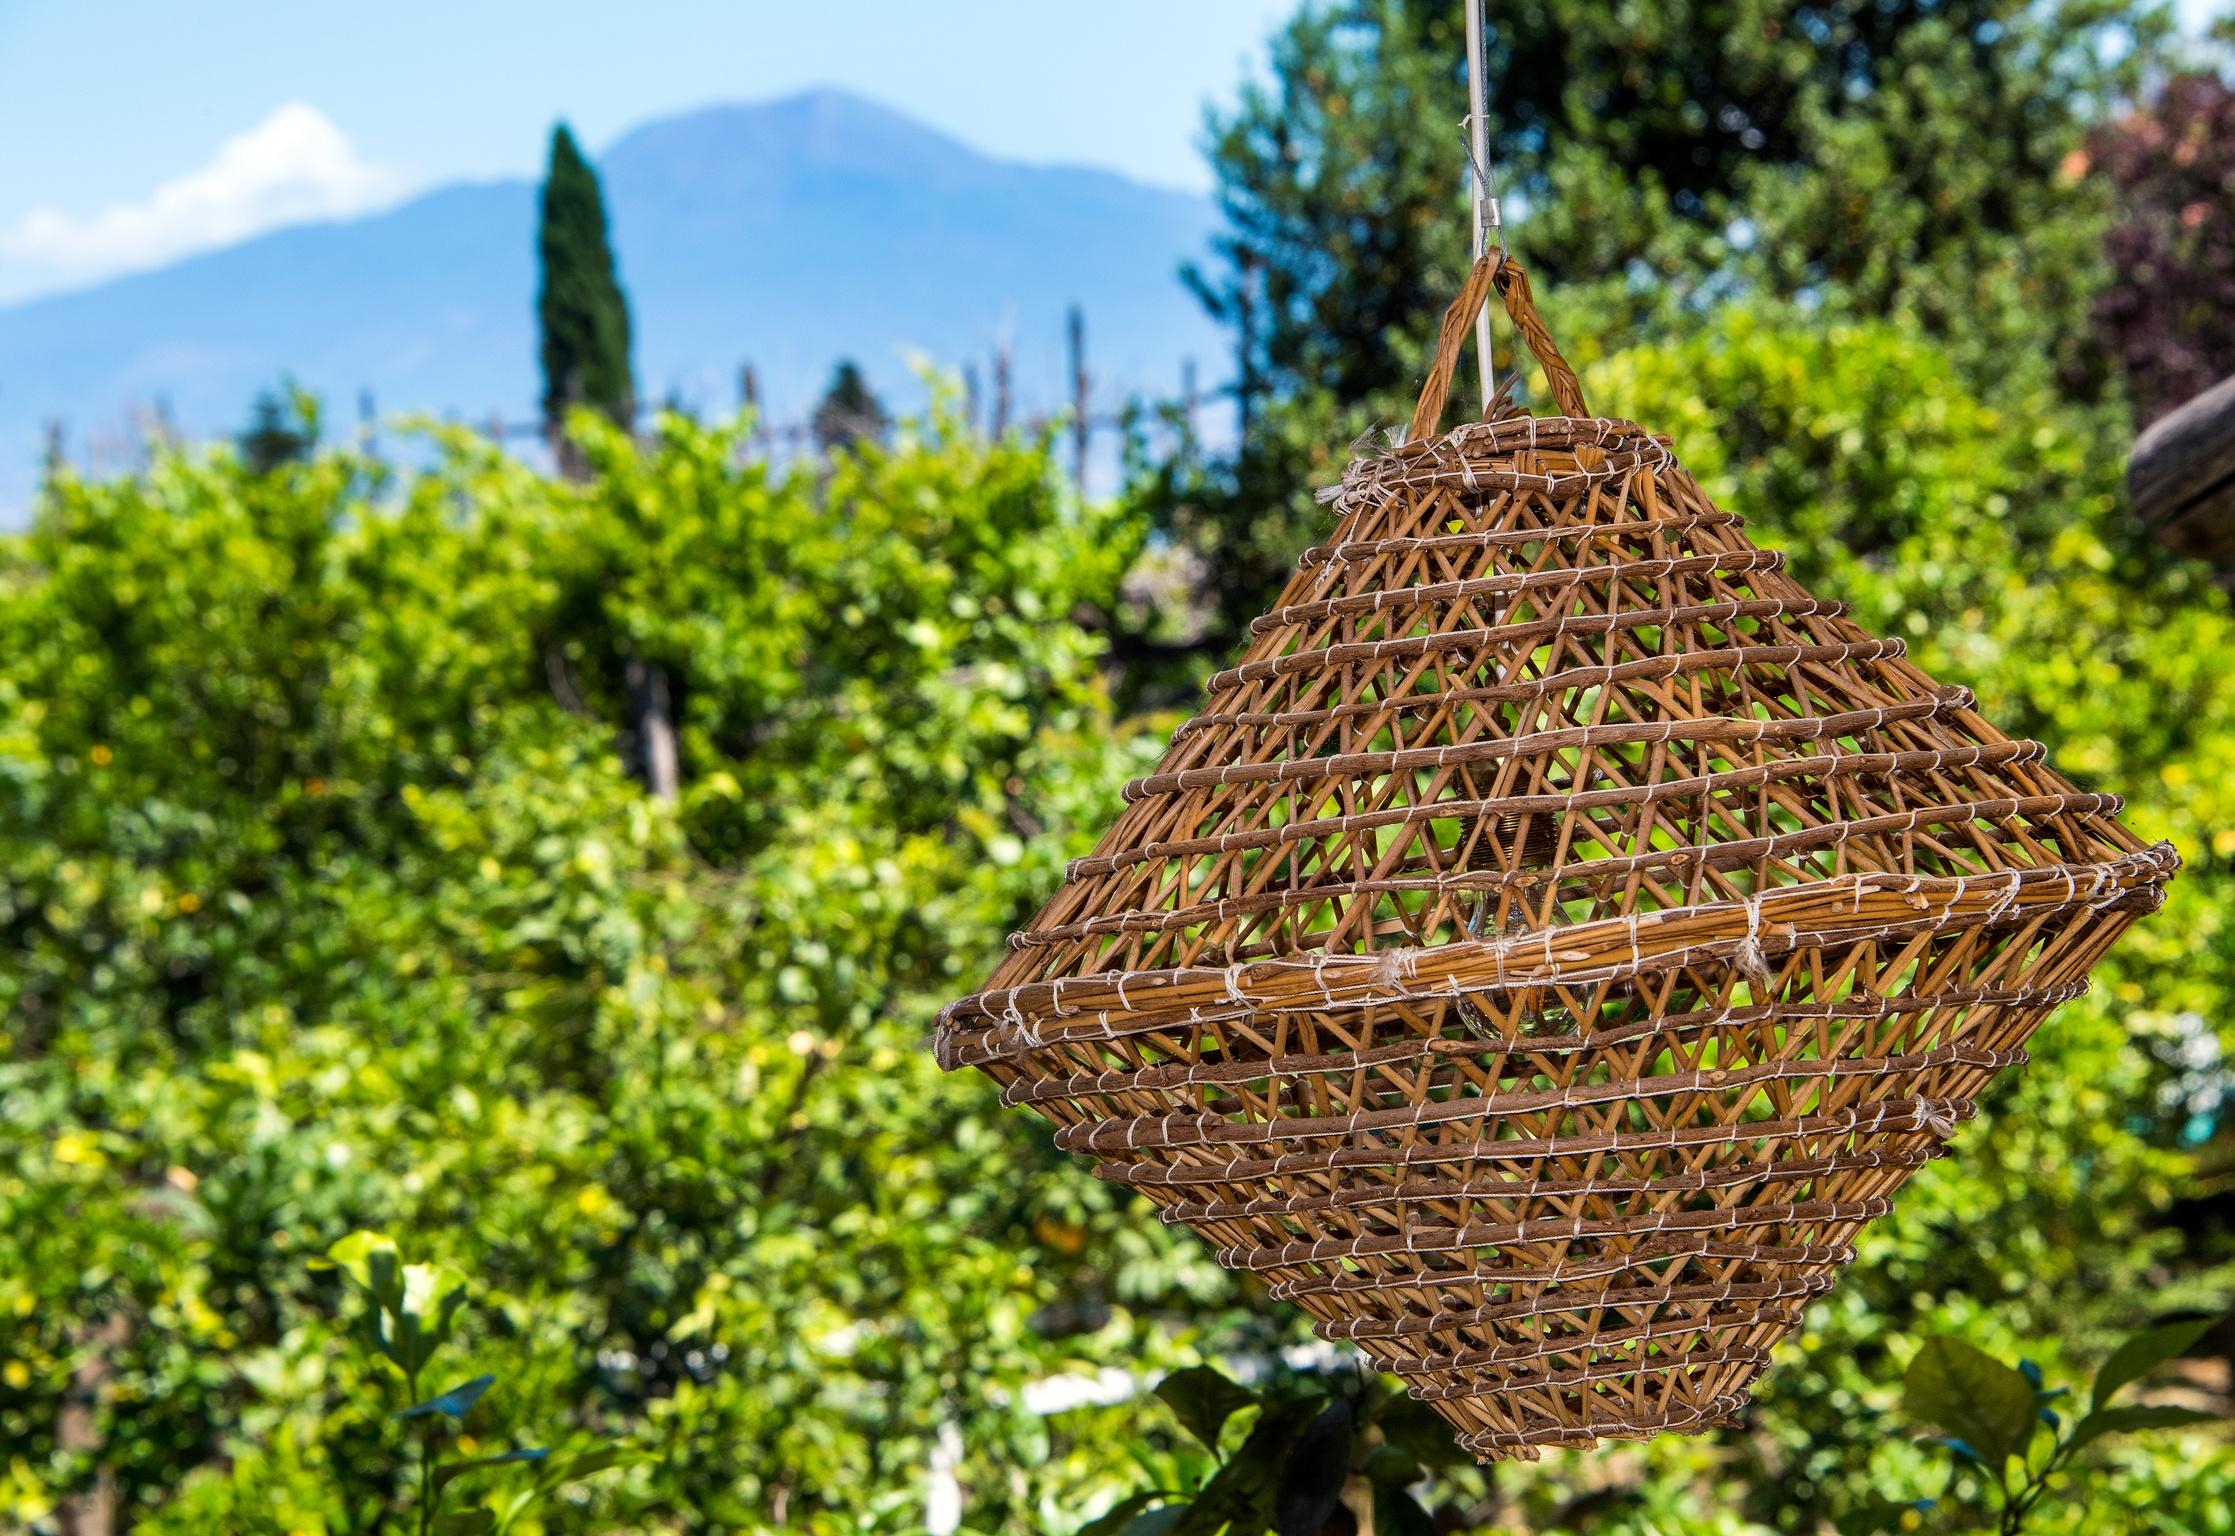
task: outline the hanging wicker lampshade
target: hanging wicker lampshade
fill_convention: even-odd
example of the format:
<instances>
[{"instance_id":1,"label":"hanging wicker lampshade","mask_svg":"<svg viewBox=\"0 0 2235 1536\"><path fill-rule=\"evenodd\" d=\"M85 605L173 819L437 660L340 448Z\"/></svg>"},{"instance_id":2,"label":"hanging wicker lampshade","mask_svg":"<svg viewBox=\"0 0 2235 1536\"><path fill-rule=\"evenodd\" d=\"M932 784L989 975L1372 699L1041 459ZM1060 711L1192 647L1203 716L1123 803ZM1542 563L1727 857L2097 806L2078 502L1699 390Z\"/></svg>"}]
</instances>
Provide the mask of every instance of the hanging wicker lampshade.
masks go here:
<instances>
[{"instance_id":1,"label":"hanging wicker lampshade","mask_svg":"<svg viewBox=\"0 0 2235 1536\"><path fill-rule=\"evenodd\" d=\"M2133 919L2155 907L2178 859L2120 826L2116 796L2081 791L1903 656L1794 583L1643 427L1593 415L1534 311L1522 269L1493 251L1450 309L1408 444L1345 473L1331 538L1311 552L1153 775L1127 786L1125 812L1025 931L986 988L945 1011L937 1044L946 1066L977 1066L1058 1126L1056 1140L1181 1222L1435 1405L1483 1458L1722 1423L1912 1170L1939 1154L1982 1090ZM1546 373L1558 417L1511 414L1433 437L1462 338L1494 288Z\"/></svg>"}]
</instances>

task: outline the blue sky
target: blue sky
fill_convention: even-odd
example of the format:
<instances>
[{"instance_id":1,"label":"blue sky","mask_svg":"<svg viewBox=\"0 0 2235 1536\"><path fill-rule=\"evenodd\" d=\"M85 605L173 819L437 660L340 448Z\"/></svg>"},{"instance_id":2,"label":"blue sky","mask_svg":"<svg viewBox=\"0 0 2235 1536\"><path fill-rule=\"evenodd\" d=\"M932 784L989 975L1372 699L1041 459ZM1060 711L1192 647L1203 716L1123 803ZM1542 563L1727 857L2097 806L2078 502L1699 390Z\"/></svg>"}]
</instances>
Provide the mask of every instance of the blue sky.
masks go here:
<instances>
[{"instance_id":1,"label":"blue sky","mask_svg":"<svg viewBox=\"0 0 2235 1536\"><path fill-rule=\"evenodd\" d=\"M0 304L228 242L282 221L356 213L442 180L533 173L552 119L564 115L593 147L646 119L679 109L834 84L872 97L1010 159L1099 163L1153 183L1200 188L1207 182L1197 145L1204 99L1228 98L1294 0L841 0L638 0L630 5L513 0L363 0L345 7L318 0L0 0L0 219Z\"/></svg>"},{"instance_id":2,"label":"blue sky","mask_svg":"<svg viewBox=\"0 0 2235 1536\"><path fill-rule=\"evenodd\" d=\"M1097 163L1154 183L1201 188L1207 179L1197 145L1204 100L1228 98L1294 0L669 0L590 4L575 0L291 0L0 0L0 249L0 304L229 243L280 223L364 212L436 182L533 173L550 121L564 115L594 147L649 117L710 102L762 98L817 85L839 85L885 102L1006 158ZM2191 27L2227 10L2231 0L2178 0Z\"/></svg>"}]
</instances>

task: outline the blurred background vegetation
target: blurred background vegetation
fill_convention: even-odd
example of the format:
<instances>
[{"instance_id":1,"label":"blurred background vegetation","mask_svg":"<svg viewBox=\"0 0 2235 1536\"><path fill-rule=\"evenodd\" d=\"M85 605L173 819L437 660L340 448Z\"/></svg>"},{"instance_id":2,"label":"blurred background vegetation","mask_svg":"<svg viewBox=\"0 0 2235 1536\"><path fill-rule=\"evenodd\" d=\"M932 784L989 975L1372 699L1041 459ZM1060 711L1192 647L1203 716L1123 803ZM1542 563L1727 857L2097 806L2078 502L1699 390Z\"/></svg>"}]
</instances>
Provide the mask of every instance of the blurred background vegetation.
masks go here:
<instances>
[{"instance_id":1,"label":"blurred background vegetation","mask_svg":"<svg viewBox=\"0 0 2235 1536\"><path fill-rule=\"evenodd\" d=\"M1459 9L1440 0L1315 0L1273 41L1273 70L1206 130L1227 230L1189 278L1235 339L1236 441L1133 453L1120 495L1082 500L1045 436L976 434L950 399L899 423L841 366L810 459L776 469L752 454L749 427L636 408L593 173L564 141L545 205L545 394L571 434L551 473L455 430L413 471L320 446L317 402L270 395L237 445L165 450L142 473L91 481L55 466L31 529L0 546L0 1529L352 1533L415 1529L398 1372L349 1338L361 1312L345 1272L311 1262L360 1227L458 1278L451 1356L500 1383L455 1426L459 1455L622 1445L633 1455L520 1516L519 1530L1073 1531L1137 1490L1201 1475L1202 1449L1147 1387L1201 1358L1262 1375L1324 1368L1299 1320L1051 1150L1041 1124L930 1061L929 1027L1087 843L1325 517L1312 501L1360 440L1401 420L1465 257ZM2235 368L2235 153L2226 58L2138 0L1543 1L1492 8L1492 101L1509 224L1596 407L1666 431L1705 486L1796 568L2086 785L2126 793L2136 830L2180 846L2186 871L1942 1161L1927 1166L1769 1375L1743 1428L1514 1466L1424 1472L1417 1499L1437 1530L1680 1536L1857 1529L1877 1506L1940 1493L1947 1465L1897 1412L1902 1372L1925 1337L1950 1332L2075 1380L2152 1318L2223 1311L2234 1284L2235 624L2220 573L2160 550L2127 507L2121 477L2137 428ZM2235 1532L2235 1445L2212 1424L2094 1448L2085 1503L2044 1504L2029 1531ZM2150 1390L2225 1415L2235 1334L2221 1329ZM1966 1529L1947 1507L1890 1528Z\"/></svg>"}]
</instances>

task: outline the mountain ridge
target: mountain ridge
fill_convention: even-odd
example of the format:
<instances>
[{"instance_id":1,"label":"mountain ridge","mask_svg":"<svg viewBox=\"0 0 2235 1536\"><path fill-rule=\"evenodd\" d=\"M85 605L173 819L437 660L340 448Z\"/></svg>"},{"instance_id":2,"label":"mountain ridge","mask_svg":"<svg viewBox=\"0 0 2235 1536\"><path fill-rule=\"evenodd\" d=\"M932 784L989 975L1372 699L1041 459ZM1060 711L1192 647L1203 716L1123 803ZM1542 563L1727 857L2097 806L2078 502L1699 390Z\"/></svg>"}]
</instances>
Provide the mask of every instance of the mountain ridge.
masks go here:
<instances>
[{"instance_id":1,"label":"mountain ridge","mask_svg":"<svg viewBox=\"0 0 2235 1536\"><path fill-rule=\"evenodd\" d=\"M1099 399L1172 388L1183 357L1216 358L1220 340L1176 278L1180 262L1202 250L1215 221L1207 200L1091 167L1003 161L875 102L826 88L758 103L720 103L652 120L619 134L599 155L622 281L631 298L640 392L718 411L734 406L739 366L752 363L773 418L803 418L837 358L856 356L880 391L904 407L921 397L904 360L918 354L951 372L1013 333L1019 411L1053 407L1066 397L1061 331L1069 303L1083 306ZM370 389L381 412L529 419L537 392L533 328L535 184L504 178L443 184L360 218L299 223L156 269L0 308L0 524L21 520L48 420L66 422L74 454L109 437L116 459L132 414L166 410L190 438L237 428L255 391L290 375L343 411Z\"/></svg>"}]
</instances>

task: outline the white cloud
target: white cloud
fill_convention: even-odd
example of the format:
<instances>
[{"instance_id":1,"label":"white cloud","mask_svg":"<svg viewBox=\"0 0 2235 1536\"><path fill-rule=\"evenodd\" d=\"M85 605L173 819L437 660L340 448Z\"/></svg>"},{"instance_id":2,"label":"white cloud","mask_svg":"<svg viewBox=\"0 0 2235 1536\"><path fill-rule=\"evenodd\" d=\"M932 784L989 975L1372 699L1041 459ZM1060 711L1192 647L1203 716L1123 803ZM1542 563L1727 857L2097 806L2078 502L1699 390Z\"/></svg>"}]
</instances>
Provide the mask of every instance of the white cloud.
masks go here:
<instances>
[{"instance_id":1,"label":"white cloud","mask_svg":"<svg viewBox=\"0 0 2235 1536\"><path fill-rule=\"evenodd\" d=\"M250 129L223 142L210 162L158 186L144 201L118 204L81 218L50 208L36 209L0 229L0 299L80 284L113 274L156 266L192 253L227 245L286 224L354 215L389 203L410 187L402 172L368 162L332 120L307 103L295 102L279 107Z\"/></svg>"}]
</instances>

